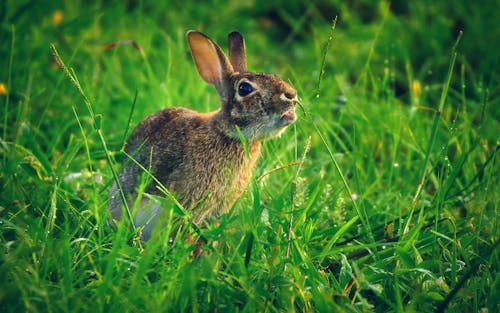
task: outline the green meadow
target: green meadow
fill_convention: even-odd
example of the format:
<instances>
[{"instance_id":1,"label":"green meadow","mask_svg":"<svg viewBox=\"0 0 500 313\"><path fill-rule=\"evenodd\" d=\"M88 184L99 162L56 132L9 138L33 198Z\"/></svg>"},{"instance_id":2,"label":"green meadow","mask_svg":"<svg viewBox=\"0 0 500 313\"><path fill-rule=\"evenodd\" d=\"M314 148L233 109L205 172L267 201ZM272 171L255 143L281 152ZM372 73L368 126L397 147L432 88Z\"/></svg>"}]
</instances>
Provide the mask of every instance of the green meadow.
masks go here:
<instances>
[{"instance_id":1,"label":"green meadow","mask_svg":"<svg viewBox=\"0 0 500 313\"><path fill-rule=\"evenodd\" d=\"M0 2L0 312L500 312L499 186L500 98L498 1L370 1L366 0L264 1L230 2L216 1L5 1ZM112 223L108 210L108 190L127 160L121 148L135 126L145 117L166 107L181 106L205 113L219 108L216 90L199 78L184 36L189 29L202 30L227 51L227 33L238 29L246 38L248 67L251 71L275 73L295 87L299 95L298 120L279 137L266 141L251 182L229 213L221 216L218 222L198 228L187 222L174 240L168 240L174 221L189 221L189 214L172 205L166 207L168 227L156 230L151 241L139 241L140 229L134 229L127 218ZM193 239L204 238L203 254L195 259Z\"/></svg>"}]
</instances>

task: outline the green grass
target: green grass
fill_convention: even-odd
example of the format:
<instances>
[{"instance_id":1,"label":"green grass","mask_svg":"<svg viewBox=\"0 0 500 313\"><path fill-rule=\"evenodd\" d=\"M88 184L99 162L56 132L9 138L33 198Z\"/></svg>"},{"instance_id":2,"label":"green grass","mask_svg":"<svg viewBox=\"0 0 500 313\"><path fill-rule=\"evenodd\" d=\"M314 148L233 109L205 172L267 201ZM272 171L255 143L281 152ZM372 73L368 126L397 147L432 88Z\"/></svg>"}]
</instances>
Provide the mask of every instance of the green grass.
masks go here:
<instances>
[{"instance_id":1,"label":"green grass","mask_svg":"<svg viewBox=\"0 0 500 313\"><path fill-rule=\"evenodd\" d=\"M458 1L442 4L432 1L395 3L333 0L303 4L284 1L225 5L216 1L204 4L187 1L156 5L136 1L109 3L91 2L5 1L0 4L0 85L0 136L0 312L155 312L159 311L356 312L457 312L500 311L499 250L498 246L500 193L498 157L500 118L496 1L484 1L479 5ZM183 106L205 112L218 108L217 93L198 77L183 37L188 29L201 29L226 48L226 33L238 28L246 37L249 69L280 74L298 90L303 108L298 122L277 139L266 142L252 182L231 212L221 217L219 223L200 230L205 239L206 254L194 260L188 238L195 230L187 228L170 244L167 229L159 229L148 243L141 243L125 218L112 228L107 210L107 192L114 175L127 159L120 150L131 129L146 116L167 106ZM145 54L128 44L104 51L103 45L124 40L135 40ZM69 71L66 75L55 62L49 44L53 44ZM165 213L172 217L184 215L172 206ZM62 22L57 22L56 10L62 13ZM338 15L335 30L331 21Z\"/></svg>"}]
</instances>

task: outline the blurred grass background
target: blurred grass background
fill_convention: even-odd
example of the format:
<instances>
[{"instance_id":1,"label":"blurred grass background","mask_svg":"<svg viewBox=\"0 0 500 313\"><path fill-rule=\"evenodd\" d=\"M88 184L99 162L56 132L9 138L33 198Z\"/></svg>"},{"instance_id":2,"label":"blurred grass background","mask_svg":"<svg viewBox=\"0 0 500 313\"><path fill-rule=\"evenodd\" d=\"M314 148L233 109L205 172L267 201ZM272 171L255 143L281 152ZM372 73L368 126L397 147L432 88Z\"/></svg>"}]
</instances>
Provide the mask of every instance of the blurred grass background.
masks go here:
<instances>
[{"instance_id":1,"label":"blurred grass background","mask_svg":"<svg viewBox=\"0 0 500 313\"><path fill-rule=\"evenodd\" d=\"M6 1L0 2L0 132L0 238L3 250L0 261L0 309L5 312L116 311L353 311L404 311L499 312L498 207L498 143L500 127L498 56L498 1L486 0L478 4L465 1L331 1L273 1L222 2L170 1L162 3L135 1ZM120 153L132 108L131 128L148 115L168 106L183 106L205 112L218 109L217 93L198 77L185 42L185 31L198 28L226 49L227 32L237 29L245 35L250 70L276 73L297 88L306 112L281 138L267 142L255 174L256 179L230 213L222 217L220 224L203 229L208 254L191 261L192 246L182 236L172 244L160 230L155 241L140 245L124 222L115 229L109 226L106 199L111 177L110 165L119 170L123 157ZM94 112L90 115L83 98L56 64L49 47L52 42L79 82ZM104 50L107 44L134 40L143 52L127 44ZM459 32L463 30L452 71L450 65ZM103 134L105 150L95 129ZM106 160L105 152L111 153L112 164ZM303 159L303 166L288 166ZM331 23L339 16L333 33Z\"/></svg>"}]
</instances>

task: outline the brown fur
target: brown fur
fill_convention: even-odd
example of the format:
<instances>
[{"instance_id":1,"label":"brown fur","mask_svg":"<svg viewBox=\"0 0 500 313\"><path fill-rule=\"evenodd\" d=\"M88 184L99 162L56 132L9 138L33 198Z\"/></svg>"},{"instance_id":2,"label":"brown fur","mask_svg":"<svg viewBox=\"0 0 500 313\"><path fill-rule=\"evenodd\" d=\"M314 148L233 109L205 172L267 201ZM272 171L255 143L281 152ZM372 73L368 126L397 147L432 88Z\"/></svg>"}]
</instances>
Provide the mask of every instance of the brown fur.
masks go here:
<instances>
[{"instance_id":1,"label":"brown fur","mask_svg":"<svg viewBox=\"0 0 500 313\"><path fill-rule=\"evenodd\" d=\"M198 71L205 80L215 86L221 98L221 109L210 113L200 113L184 108L167 108L144 119L135 129L127 142L125 150L130 154L144 167L150 169L152 173L167 189L175 194L179 202L187 209L191 210L193 221L199 225L211 218L225 213L241 194L250 179L261 149L261 140L277 135L295 120L293 100L297 97L295 90L286 83L274 75L236 72L232 67L246 71L246 63L243 38L238 32L229 34L231 63L225 56L221 49L205 35L197 32L188 32L188 38ZM135 197L137 184L142 171L136 164L132 163L125 167L119 177L120 185L130 200ZM110 212L114 218L120 218L122 211L122 204L119 198L116 183L110 189ZM250 84L256 89L251 93L242 97L237 90L243 82ZM245 154L244 148L236 130L237 125L247 141L249 156ZM151 194L161 194L155 184L151 183L145 191ZM152 226L162 208L155 208L152 214ZM146 226L145 218L139 217L134 222L139 226ZM151 226L144 235L144 240L149 237Z\"/></svg>"}]
</instances>

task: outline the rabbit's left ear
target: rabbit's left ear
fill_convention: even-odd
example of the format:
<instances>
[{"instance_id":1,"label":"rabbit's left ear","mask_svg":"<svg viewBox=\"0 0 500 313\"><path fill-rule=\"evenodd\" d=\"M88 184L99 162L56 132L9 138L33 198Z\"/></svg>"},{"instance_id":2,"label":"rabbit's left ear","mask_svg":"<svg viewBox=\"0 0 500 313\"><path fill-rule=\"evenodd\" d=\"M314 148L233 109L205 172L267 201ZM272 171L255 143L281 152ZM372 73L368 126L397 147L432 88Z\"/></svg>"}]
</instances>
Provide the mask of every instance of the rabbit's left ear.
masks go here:
<instances>
[{"instance_id":1,"label":"rabbit's left ear","mask_svg":"<svg viewBox=\"0 0 500 313\"><path fill-rule=\"evenodd\" d=\"M227 77L233 73L233 68L223 52L218 45L205 35L197 31L187 31L187 38L195 64L200 75L206 82L214 85L221 96L223 96L225 92L225 85Z\"/></svg>"},{"instance_id":2,"label":"rabbit's left ear","mask_svg":"<svg viewBox=\"0 0 500 313\"><path fill-rule=\"evenodd\" d=\"M246 60L245 49L244 39L240 32L234 31L229 34L228 37L229 49L229 53L230 61L233 67L234 71L242 73L245 73L247 70Z\"/></svg>"}]
</instances>

